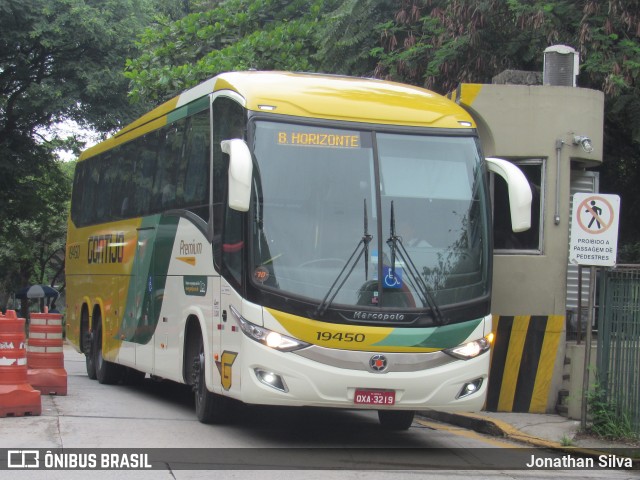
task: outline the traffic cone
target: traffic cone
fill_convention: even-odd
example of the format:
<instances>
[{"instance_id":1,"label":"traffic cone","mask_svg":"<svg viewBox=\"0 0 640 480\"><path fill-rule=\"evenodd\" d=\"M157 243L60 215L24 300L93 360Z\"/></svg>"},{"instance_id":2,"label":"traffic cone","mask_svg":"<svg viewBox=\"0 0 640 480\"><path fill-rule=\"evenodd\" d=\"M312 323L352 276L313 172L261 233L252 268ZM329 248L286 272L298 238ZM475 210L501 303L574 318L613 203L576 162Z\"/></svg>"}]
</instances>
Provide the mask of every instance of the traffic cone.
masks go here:
<instances>
[{"instance_id":1,"label":"traffic cone","mask_svg":"<svg viewBox=\"0 0 640 480\"><path fill-rule=\"evenodd\" d=\"M17 318L16 311L8 310L6 316L0 316L0 417L12 416L35 415L41 415L41 396L40 392L32 388L27 381L27 362L25 346L25 319Z\"/></svg>"},{"instance_id":2,"label":"traffic cone","mask_svg":"<svg viewBox=\"0 0 640 480\"><path fill-rule=\"evenodd\" d=\"M64 366L62 319L62 314L49 313L45 308L45 313L35 313L31 314L27 352L27 361L28 371L27 376L29 383L43 394L67 395L67 373Z\"/></svg>"}]
</instances>

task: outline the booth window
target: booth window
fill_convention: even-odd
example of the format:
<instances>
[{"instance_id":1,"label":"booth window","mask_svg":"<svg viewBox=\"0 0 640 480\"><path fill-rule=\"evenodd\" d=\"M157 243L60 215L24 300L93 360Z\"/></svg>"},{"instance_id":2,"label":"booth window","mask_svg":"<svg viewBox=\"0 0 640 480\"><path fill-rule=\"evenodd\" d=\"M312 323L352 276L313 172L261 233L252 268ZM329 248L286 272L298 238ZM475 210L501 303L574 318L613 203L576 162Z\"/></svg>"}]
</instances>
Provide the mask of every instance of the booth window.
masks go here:
<instances>
[{"instance_id":1,"label":"booth window","mask_svg":"<svg viewBox=\"0 0 640 480\"><path fill-rule=\"evenodd\" d=\"M525 159L512 162L519 167L528 180L532 191L532 201L531 228L524 232L516 233L512 231L507 185L503 178L490 172L490 186L492 194L492 200L494 231L494 249L496 254L543 254L543 223L542 219L544 200L545 163L543 159Z\"/></svg>"}]
</instances>

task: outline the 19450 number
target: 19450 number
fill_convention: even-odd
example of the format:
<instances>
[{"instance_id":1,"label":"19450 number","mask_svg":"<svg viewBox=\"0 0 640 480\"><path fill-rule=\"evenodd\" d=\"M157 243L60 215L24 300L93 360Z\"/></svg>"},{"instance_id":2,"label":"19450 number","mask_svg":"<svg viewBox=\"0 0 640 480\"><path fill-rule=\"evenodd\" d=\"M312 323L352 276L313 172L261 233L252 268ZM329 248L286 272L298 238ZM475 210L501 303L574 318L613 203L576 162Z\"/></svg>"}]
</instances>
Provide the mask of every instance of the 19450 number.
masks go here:
<instances>
[{"instance_id":1,"label":"19450 number","mask_svg":"<svg viewBox=\"0 0 640 480\"><path fill-rule=\"evenodd\" d=\"M361 343L365 341L366 336L361 333L347 333L337 332L317 331L317 341L331 341L348 342L352 342Z\"/></svg>"}]
</instances>

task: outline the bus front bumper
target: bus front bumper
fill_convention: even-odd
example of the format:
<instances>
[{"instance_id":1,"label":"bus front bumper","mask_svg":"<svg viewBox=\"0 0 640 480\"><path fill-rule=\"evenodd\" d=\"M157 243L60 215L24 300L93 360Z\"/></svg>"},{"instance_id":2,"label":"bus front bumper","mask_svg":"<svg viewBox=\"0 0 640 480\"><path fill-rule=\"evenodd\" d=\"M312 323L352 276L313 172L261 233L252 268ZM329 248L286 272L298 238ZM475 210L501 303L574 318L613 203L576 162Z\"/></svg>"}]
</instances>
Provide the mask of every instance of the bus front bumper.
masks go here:
<instances>
[{"instance_id":1,"label":"bus front bumper","mask_svg":"<svg viewBox=\"0 0 640 480\"><path fill-rule=\"evenodd\" d=\"M338 366L302 356L303 352L279 352L245 338L237 366L241 368L240 399L245 403L269 405L408 410L431 409L472 412L481 410L486 398L490 357L488 352L468 360L453 359L441 352L436 352L448 359L425 363L426 368L413 368L408 371L383 370L379 373L372 368L352 368L353 364ZM394 354L371 352L355 352L358 358L364 357L375 365L377 360L388 360L392 365L396 360ZM372 397L362 396L363 392L372 392ZM383 359L375 357L382 354Z\"/></svg>"}]
</instances>

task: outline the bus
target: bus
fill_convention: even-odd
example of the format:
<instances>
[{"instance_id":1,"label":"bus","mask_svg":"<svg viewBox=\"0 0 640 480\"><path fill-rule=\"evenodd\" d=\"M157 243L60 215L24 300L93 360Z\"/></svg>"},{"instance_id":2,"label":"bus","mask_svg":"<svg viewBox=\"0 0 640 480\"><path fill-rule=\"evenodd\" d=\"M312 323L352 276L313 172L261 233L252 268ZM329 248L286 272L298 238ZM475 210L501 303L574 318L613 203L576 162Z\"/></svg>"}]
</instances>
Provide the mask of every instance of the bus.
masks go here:
<instances>
[{"instance_id":1,"label":"bus","mask_svg":"<svg viewBox=\"0 0 640 480\"><path fill-rule=\"evenodd\" d=\"M204 423L226 422L238 403L375 410L384 429L408 429L417 410L479 411L486 398L491 340L492 233L487 171L496 171L508 181L513 229L528 228L531 191L522 173L508 161L483 158L473 118L454 102L421 88L379 80L304 73L246 71L220 74L157 107L107 140L83 152L76 165L68 227L66 262L67 339L85 356L87 375L101 383L140 382L147 374L193 387L196 416Z\"/></svg>"}]
</instances>

